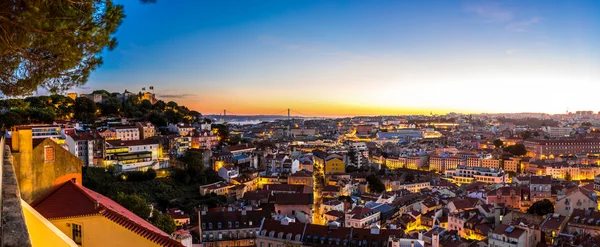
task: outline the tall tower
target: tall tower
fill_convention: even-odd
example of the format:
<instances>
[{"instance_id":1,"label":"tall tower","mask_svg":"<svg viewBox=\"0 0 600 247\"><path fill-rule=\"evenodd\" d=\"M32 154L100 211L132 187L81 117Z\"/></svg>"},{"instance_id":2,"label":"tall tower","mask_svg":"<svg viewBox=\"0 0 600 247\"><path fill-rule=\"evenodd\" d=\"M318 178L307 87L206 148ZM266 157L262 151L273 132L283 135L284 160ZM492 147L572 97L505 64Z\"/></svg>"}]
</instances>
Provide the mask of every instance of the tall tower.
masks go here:
<instances>
[{"instance_id":1,"label":"tall tower","mask_svg":"<svg viewBox=\"0 0 600 247\"><path fill-rule=\"evenodd\" d=\"M290 118L290 110L289 108L287 109L288 115L288 131L287 131L288 133L287 134L289 138L291 135L291 123L292 125Z\"/></svg>"}]
</instances>

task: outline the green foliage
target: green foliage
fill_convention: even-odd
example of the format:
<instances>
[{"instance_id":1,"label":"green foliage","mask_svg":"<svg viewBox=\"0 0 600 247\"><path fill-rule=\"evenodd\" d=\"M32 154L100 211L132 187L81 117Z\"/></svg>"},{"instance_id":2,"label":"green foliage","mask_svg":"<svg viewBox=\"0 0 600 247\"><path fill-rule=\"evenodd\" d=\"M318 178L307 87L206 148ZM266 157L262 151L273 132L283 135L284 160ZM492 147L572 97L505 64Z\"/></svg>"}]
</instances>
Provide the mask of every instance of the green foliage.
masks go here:
<instances>
[{"instance_id":1,"label":"green foliage","mask_svg":"<svg viewBox=\"0 0 600 247\"><path fill-rule=\"evenodd\" d=\"M152 213L153 217L150 218L149 221L152 224L168 234L169 234L173 233L176 229L176 225L175 225L174 221L169 215L163 214L157 210L154 210Z\"/></svg>"},{"instance_id":2,"label":"green foliage","mask_svg":"<svg viewBox=\"0 0 600 247\"><path fill-rule=\"evenodd\" d=\"M124 175L117 177L123 181L133 182L142 181L152 180L152 179L156 178L156 171L151 168L144 172L140 171L135 171L129 172Z\"/></svg>"},{"instance_id":3,"label":"green foliage","mask_svg":"<svg viewBox=\"0 0 600 247\"><path fill-rule=\"evenodd\" d=\"M493 143L496 149L497 149L501 148L504 144L504 142L502 141L503 140L497 139L493 141Z\"/></svg>"},{"instance_id":4,"label":"green foliage","mask_svg":"<svg viewBox=\"0 0 600 247\"><path fill-rule=\"evenodd\" d=\"M369 190L374 193L381 193L385 191L385 186L382 182L378 176L374 175L368 175L366 178L367 183L368 181Z\"/></svg>"},{"instance_id":5,"label":"green foliage","mask_svg":"<svg viewBox=\"0 0 600 247\"><path fill-rule=\"evenodd\" d=\"M198 190L199 186L221 180L214 172L206 172L203 177L206 177L206 183L192 183L184 184L170 177L141 181L122 181L112 173L110 169L91 167L84 167L83 172L83 185L116 201L120 192L126 195L137 195L150 203L155 203L161 208L177 207L194 217L193 210L199 205L205 205L212 207L226 203L226 197L214 195L200 196ZM148 220L152 223L161 221L153 221L152 218ZM177 173L174 170L171 174ZM167 232L164 228L160 228Z\"/></svg>"},{"instance_id":6,"label":"green foliage","mask_svg":"<svg viewBox=\"0 0 600 247\"><path fill-rule=\"evenodd\" d=\"M503 148L503 150L512 154L516 156L522 156L527 154L527 152L526 147L522 144L518 144L509 146Z\"/></svg>"},{"instance_id":7,"label":"green foliage","mask_svg":"<svg viewBox=\"0 0 600 247\"><path fill-rule=\"evenodd\" d=\"M525 131L520 134L520 135L523 140L525 140L531 138L532 134L532 132L530 131Z\"/></svg>"},{"instance_id":8,"label":"green foliage","mask_svg":"<svg viewBox=\"0 0 600 247\"><path fill-rule=\"evenodd\" d=\"M211 127L211 129L215 130L216 129L218 137L220 138L220 144L229 140L229 131L227 126L223 124L212 124Z\"/></svg>"},{"instance_id":9,"label":"green foliage","mask_svg":"<svg viewBox=\"0 0 600 247\"><path fill-rule=\"evenodd\" d=\"M124 15L122 6L113 4L112 0L77 0L63 1L41 0L39 1L3 1L0 5L0 26L2 30L0 34L0 91L6 96L18 96L30 94L40 87L44 87L52 92L62 91L72 87L85 84L91 72L102 64L101 52L106 48L110 50L116 48L117 42L112 36L116 31Z\"/></svg>"},{"instance_id":10,"label":"green foliage","mask_svg":"<svg viewBox=\"0 0 600 247\"><path fill-rule=\"evenodd\" d=\"M0 100L0 107L8 111L0 115L0 123L7 127L23 124L50 123L56 120L69 120L73 118L80 120L86 123L94 123L95 120L101 117L136 117L143 121L149 121L157 127L166 127L170 121L172 123L183 122L187 123L195 116L200 116L198 112L190 110L184 106L180 106L175 103L171 103L172 107L176 105L176 109L165 109L167 104L159 100L154 106L147 100L142 100L137 96L131 96L125 101L120 97L115 94L111 94L104 90L97 90L93 93L103 94L103 101L99 103L95 103L90 99L83 97L79 97L75 100L62 95L58 95L29 97L22 99L12 99Z\"/></svg>"},{"instance_id":11,"label":"green foliage","mask_svg":"<svg viewBox=\"0 0 600 247\"><path fill-rule=\"evenodd\" d=\"M75 118L84 122L91 123L93 123L95 119L96 113L97 107L96 109L96 104L91 99L84 97L79 97L75 100L74 111L75 111L74 116Z\"/></svg>"},{"instance_id":12,"label":"green foliage","mask_svg":"<svg viewBox=\"0 0 600 247\"><path fill-rule=\"evenodd\" d=\"M541 216L548 215L546 214L554 213L554 206L550 200L544 199L545 200L535 202L527 209L527 213L531 214L535 214Z\"/></svg>"},{"instance_id":13,"label":"green foliage","mask_svg":"<svg viewBox=\"0 0 600 247\"><path fill-rule=\"evenodd\" d=\"M126 194L122 192L118 192L117 196L115 201L135 214L144 219L148 219L150 215L151 210L145 199L135 194Z\"/></svg>"}]
</instances>

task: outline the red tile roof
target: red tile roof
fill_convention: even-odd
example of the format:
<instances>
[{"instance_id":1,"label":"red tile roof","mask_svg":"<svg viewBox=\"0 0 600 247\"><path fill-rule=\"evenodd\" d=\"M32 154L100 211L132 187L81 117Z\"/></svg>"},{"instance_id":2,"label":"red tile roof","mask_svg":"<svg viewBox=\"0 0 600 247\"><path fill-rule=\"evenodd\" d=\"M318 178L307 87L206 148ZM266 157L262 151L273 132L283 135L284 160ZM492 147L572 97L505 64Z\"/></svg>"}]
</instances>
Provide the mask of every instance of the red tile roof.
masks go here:
<instances>
[{"instance_id":1,"label":"red tile roof","mask_svg":"<svg viewBox=\"0 0 600 247\"><path fill-rule=\"evenodd\" d=\"M153 242L162 246L177 247L183 246L181 243L170 238L168 234L146 221L112 200L96 192L77 184L72 181L68 181L52 190L32 203L30 205L46 218L50 219L54 219L76 217L90 215L100 215Z\"/></svg>"}]
</instances>

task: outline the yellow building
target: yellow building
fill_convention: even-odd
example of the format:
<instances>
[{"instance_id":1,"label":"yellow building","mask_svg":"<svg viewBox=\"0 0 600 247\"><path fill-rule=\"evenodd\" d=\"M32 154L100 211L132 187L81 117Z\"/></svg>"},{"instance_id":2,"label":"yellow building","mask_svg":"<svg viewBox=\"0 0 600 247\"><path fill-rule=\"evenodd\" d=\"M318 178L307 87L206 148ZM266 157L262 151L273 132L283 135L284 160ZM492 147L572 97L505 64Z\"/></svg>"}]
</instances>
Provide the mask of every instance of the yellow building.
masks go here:
<instances>
[{"instance_id":1,"label":"yellow building","mask_svg":"<svg viewBox=\"0 0 600 247\"><path fill-rule=\"evenodd\" d=\"M50 139L32 139L32 130L30 126L20 126L12 129L12 136L11 145L13 161L16 175L18 181L22 199L28 204L49 190L54 186L63 182L75 179L76 183L81 183L82 179L82 171L83 161Z\"/></svg>"},{"instance_id":2,"label":"yellow building","mask_svg":"<svg viewBox=\"0 0 600 247\"><path fill-rule=\"evenodd\" d=\"M83 247L106 246L183 246L180 242L171 239L169 235L110 199L71 181L67 181L30 204L38 212L78 245Z\"/></svg>"},{"instance_id":3,"label":"yellow building","mask_svg":"<svg viewBox=\"0 0 600 247\"><path fill-rule=\"evenodd\" d=\"M325 158L324 166L324 170L326 174L337 173L344 173L345 171L345 164L342 155L332 154Z\"/></svg>"},{"instance_id":4,"label":"yellow building","mask_svg":"<svg viewBox=\"0 0 600 247\"><path fill-rule=\"evenodd\" d=\"M76 100L76 99L78 95L77 93L71 92L72 93L67 93L67 97L72 98L70 99Z\"/></svg>"}]
</instances>

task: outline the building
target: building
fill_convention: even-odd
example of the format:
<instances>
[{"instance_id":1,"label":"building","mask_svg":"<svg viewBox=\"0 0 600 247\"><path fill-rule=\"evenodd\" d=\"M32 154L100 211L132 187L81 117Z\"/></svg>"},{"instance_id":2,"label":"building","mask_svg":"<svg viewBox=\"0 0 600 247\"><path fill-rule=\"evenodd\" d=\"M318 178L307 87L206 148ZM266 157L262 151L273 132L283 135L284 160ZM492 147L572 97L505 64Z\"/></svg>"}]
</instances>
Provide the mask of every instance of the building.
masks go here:
<instances>
[{"instance_id":1,"label":"building","mask_svg":"<svg viewBox=\"0 0 600 247\"><path fill-rule=\"evenodd\" d=\"M67 93L67 97L71 98L72 100L76 100L76 99L78 95L77 93L71 92L69 93Z\"/></svg>"},{"instance_id":2,"label":"building","mask_svg":"<svg viewBox=\"0 0 600 247\"><path fill-rule=\"evenodd\" d=\"M191 148L196 149L212 149L212 148L217 146L219 142L219 138L218 135L211 131L201 131L199 132L194 132L194 133L191 139L192 143L191 144Z\"/></svg>"},{"instance_id":3,"label":"building","mask_svg":"<svg viewBox=\"0 0 600 247\"><path fill-rule=\"evenodd\" d=\"M190 216L186 214L182 211L180 209L174 208L169 208L165 213L165 214L170 216L174 221L176 225L177 226L181 226L190 224Z\"/></svg>"},{"instance_id":4,"label":"building","mask_svg":"<svg viewBox=\"0 0 600 247\"><path fill-rule=\"evenodd\" d=\"M526 243L527 237L526 231L517 227L503 224L501 224L492 232L488 235L488 245L491 247L526 247Z\"/></svg>"},{"instance_id":5,"label":"building","mask_svg":"<svg viewBox=\"0 0 600 247\"><path fill-rule=\"evenodd\" d=\"M160 166L164 163L159 162L159 144L155 141L151 139L147 139L145 140L131 140L127 141L121 140L110 140L106 141L106 154L105 161L106 165L116 165L119 171L125 172L132 171L145 171L150 168L154 169L167 168Z\"/></svg>"},{"instance_id":6,"label":"building","mask_svg":"<svg viewBox=\"0 0 600 247\"><path fill-rule=\"evenodd\" d=\"M22 198L25 202L29 203L45 193L56 185L72 179L81 183L82 179L82 169L83 161L62 147L51 139L32 138L32 128L29 126L20 126L15 128L12 133L12 139L7 139L7 145L9 142L12 150L12 157Z\"/></svg>"},{"instance_id":7,"label":"building","mask_svg":"<svg viewBox=\"0 0 600 247\"><path fill-rule=\"evenodd\" d=\"M487 192L486 204L490 204L497 205L501 204L507 207L518 209L522 208L521 207L521 201L522 195L520 187L501 187L494 190Z\"/></svg>"},{"instance_id":8,"label":"building","mask_svg":"<svg viewBox=\"0 0 600 247\"><path fill-rule=\"evenodd\" d=\"M271 216L269 210L253 210L250 208L235 209L231 208L223 208L218 211L210 211L203 207L199 212L199 224L200 242L206 247L229 246L255 246L255 239L259 232L260 226L262 220Z\"/></svg>"},{"instance_id":9,"label":"building","mask_svg":"<svg viewBox=\"0 0 600 247\"><path fill-rule=\"evenodd\" d=\"M136 122L136 127L137 127L139 132L141 135L141 139L144 139L152 137L156 135L156 129L154 125L152 123L148 122Z\"/></svg>"},{"instance_id":10,"label":"building","mask_svg":"<svg viewBox=\"0 0 600 247\"><path fill-rule=\"evenodd\" d=\"M114 131L116 136L116 139L119 139L124 141L135 140L139 140L140 138L140 132L138 128L134 126L117 126L112 128L112 131Z\"/></svg>"},{"instance_id":11,"label":"building","mask_svg":"<svg viewBox=\"0 0 600 247\"><path fill-rule=\"evenodd\" d=\"M545 239L542 240L548 244L553 244L555 239L564 229L566 225L567 221L567 217L559 214L555 213L545 219L540 226L541 233L544 233Z\"/></svg>"},{"instance_id":12,"label":"building","mask_svg":"<svg viewBox=\"0 0 600 247\"><path fill-rule=\"evenodd\" d=\"M200 195L205 196L214 193L217 195L229 196L229 189L233 187L233 184L228 183L223 181L219 181L211 184L203 185L199 187L200 193Z\"/></svg>"},{"instance_id":13,"label":"building","mask_svg":"<svg viewBox=\"0 0 600 247\"><path fill-rule=\"evenodd\" d=\"M105 141L102 137L94 133L88 132L76 132L66 136L66 143L70 152L82 160L84 166L103 166Z\"/></svg>"},{"instance_id":14,"label":"building","mask_svg":"<svg viewBox=\"0 0 600 247\"><path fill-rule=\"evenodd\" d=\"M482 182L490 184L500 184L507 183L509 178L508 174L501 169L488 168L480 167L475 167L459 166L453 170L445 170L445 176L451 180L456 183L463 184L469 184L474 181L478 182Z\"/></svg>"},{"instance_id":15,"label":"building","mask_svg":"<svg viewBox=\"0 0 600 247\"><path fill-rule=\"evenodd\" d=\"M227 182L231 181L229 180L237 177L240 175L239 170L238 168L233 165L229 164L228 164L220 167L217 172L219 176Z\"/></svg>"},{"instance_id":16,"label":"building","mask_svg":"<svg viewBox=\"0 0 600 247\"><path fill-rule=\"evenodd\" d=\"M593 236L600 232L600 212L591 210L573 209L569 219L568 226L568 230L570 234L580 234L587 233Z\"/></svg>"},{"instance_id":17,"label":"building","mask_svg":"<svg viewBox=\"0 0 600 247\"><path fill-rule=\"evenodd\" d=\"M538 159L552 159L558 156L570 154L577 154L600 153L600 139L567 139L565 140L528 140L524 141L528 156Z\"/></svg>"},{"instance_id":18,"label":"building","mask_svg":"<svg viewBox=\"0 0 600 247\"><path fill-rule=\"evenodd\" d=\"M381 229L378 225L374 225L369 229L341 227L339 223L333 222L326 226L324 225L306 224L285 220L280 221L269 219L264 219L260 228L260 233L256 238L256 246L261 247L270 247L283 246L287 243L299 246L358 246L358 242L363 246L383 246L398 247L403 246L420 247L424 247L424 242L416 239L399 239L398 237L403 235L402 230L396 229Z\"/></svg>"},{"instance_id":19,"label":"building","mask_svg":"<svg viewBox=\"0 0 600 247\"><path fill-rule=\"evenodd\" d=\"M430 170L433 170L443 174L446 170L450 170L458 168L457 167L465 164L465 160L463 158L455 156L446 157L442 156L432 156L429 160Z\"/></svg>"},{"instance_id":20,"label":"building","mask_svg":"<svg viewBox=\"0 0 600 247\"><path fill-rule=\"evenodd\" d=\"M157 100L154 93L146 92L145 91L142 95L141 100L146 100L150 101L151 104L155 104L157 101Z\"/></svg>"},{"instance_id":21,"label":"building","mask_svg":"<svg viewBox=\"0 0 600 247\"><path fill-rule=\"evenodd\" d=\"M596 191L600 191L600 173L598 176L597 174L594 178L594 190Z\"/></svg>"},{"instance_id":22,"label":"building","mask_svg":"<svg viewBox=\"0 0 600 247\"><path fill-rule=\"evenodd\" d=\"M169 124L168 129L170 132L175 133L176 133L181 136L190 136L193 134L194 128L194 127L188 124L180 123L176 124Z\"/></svg>"},{"instance_id":23,"label":"building","mask_svg":"<svg viewBox=\"0 0 600 247\"><path fill-rule=\"evenodd\" d=\"M552 191L551 193L552 177L550 176L545 176L531 175L529 183L531 203L542 200L547 199L552 201Z\"/></svg>"},{"instance_id":24,"label":"building","mask_svg":"<svg viewBox=\"0 0 600 247\"><path fill-rule=\"evenodd\" d=\"M269 203L273 204L275 208L275 215L282 217L287 217L296 218L299 222L306 223L311 222L313 218L312 213L313 208L314 198L312 193L304 193L300 194L292 193L276 193L269 197Z\"/></svg>"},{"instance_id":25,"label":"building","mask_svg":"<svg viewBox=\"0 0 600 247\"><path fill-rule=\"evenodd\" d=\"M327 174L345 173L345 166L344 159L342 155L333 153L329 153L319 150L313 150L313 163L316 165L323 166L323 171Z\"/></svg>"},{"instance_id":26,"label":"building","mask_svg":"<svg viewBox=\"0 0 600 247\"><path fill-rule=\"evenodd\" d=\"M511 157L510 159L506 160L503 161L503 166L505 171L508 172L520 173L522 171L521 166L521 161L519 158Z\"/></svg>"},{"instance_id":27,"label":"building","mask_svg":"<svg viewBox=\"0 0 600 247\"><path fill-rule=\"evenodd\" d=\"M546 126L541 128L544 132L546 137L553 138L561 138L570 137L571 133L574 129L571 127L560 127L559 127Z\"/></svg>"},{"instance_id":28,"label":"building","mask_svg":"<svg viewBox=\"0 0 600 247\"><path fill-rule=\"evenodd\" d=\"M183 246L180 242L171 239L169 235L112 200L81 185L69 180L49 191L43 196L31 203L31 206L67 236L71 237L76 244L83 247L106 246L171 246L175 247Z\"/></svg>"},{"instance_id":29,"label":"building","mask_svg":"<svg viewBox=\"0 0 600 247\"><path fill-rule=\"evenodd\" d=\"M345 227L364 228L369 228L373 224L379 223L381 216L380 212L375 211L367 207L361 205L356 207L350 211L346 213L345 220Z\"/></svg>"},{"instance_id":30,"label":"building","mask_svg":"<svg viewBox=\"0 0 600 247\"><path fill-rule=\"evenodd\" d=\"M555 206L555 212L561 215L566 216L570 216L574 209L585 210L591 210L593 211L598 209L597 194L593 191L591 191L581 187L577 187L570 190L563 196L559 196L556 201Z\"/></svg>"},{"instance_id":31,"label":"building","mask_svg":"<svg viewBox=\"0 0 600 247\"><path fill-rule=\"evenodd\" d=\"M361 167L364 164L368 164L369 152L367 145L363 142L352 142L349 147L349 150L353 151L349 153L349 164L353 165L357 167Z\"/></svg>"}]
</instances>

